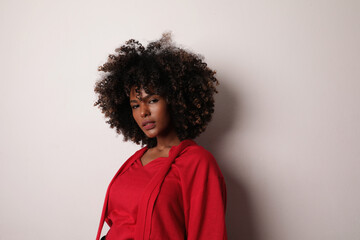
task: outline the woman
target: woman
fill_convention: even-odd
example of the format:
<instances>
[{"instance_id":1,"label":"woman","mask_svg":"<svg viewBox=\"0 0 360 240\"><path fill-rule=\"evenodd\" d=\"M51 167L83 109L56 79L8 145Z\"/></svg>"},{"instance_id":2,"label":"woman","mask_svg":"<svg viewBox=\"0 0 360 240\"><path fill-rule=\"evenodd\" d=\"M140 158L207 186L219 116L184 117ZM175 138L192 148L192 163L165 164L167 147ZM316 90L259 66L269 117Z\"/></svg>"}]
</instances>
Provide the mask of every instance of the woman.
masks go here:
<instances>
[{"instance_id":1,"label":"woman","mask_svg":"<svg viewBox=\"0 0 360 240\"><path fill-rule=\"evenodd\" d=\"M200 56L175 46L171 41L171 36L167 32L160 40L152 42L145 48L139 42L132 39L116 50L117 54L109 55L108 61L98 69L105 73L96 84L95 88L98 98L94 105L99 107L108 119L107 123L119 133L124 135L124 140L129 140L145 146L128 159L116 174L108 187L97 237L99 240L104 221L111 227L106 236L106 240L141 239L170 239L174 240L227 239L225 223L226 191L224 179L214 157L207 151L192 140L204 131L212 116L214 105L213 95L217 92L215 87L218 83L214 71L208 68Z\"/></svg>"}]
</instances>

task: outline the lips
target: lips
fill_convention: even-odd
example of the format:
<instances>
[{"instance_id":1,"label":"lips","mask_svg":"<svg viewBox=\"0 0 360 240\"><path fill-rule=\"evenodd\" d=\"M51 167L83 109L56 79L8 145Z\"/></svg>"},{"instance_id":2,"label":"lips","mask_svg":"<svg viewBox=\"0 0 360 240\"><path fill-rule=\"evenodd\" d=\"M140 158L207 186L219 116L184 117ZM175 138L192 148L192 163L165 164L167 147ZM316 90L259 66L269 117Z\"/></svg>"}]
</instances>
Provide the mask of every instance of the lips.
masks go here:
<instances>
[{"instance_id":1,"label":"lips","mask_svg":"<svg viewBox=\"0 0 360 240\"><path fill-rule=\"evenodd\" d=\"M155 121L144 121L142 124L142 125L144 129L149 130L155 127Z\"/></svg>"}]
</instances>

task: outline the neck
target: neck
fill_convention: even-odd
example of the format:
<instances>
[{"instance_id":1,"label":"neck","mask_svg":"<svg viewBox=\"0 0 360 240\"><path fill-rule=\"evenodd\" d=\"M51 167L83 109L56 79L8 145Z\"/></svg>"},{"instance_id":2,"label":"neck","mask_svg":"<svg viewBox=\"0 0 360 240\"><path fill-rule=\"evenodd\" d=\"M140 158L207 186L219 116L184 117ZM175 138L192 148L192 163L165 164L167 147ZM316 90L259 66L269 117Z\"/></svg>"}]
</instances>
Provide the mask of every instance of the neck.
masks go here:
<instances>
[{"instance_id":1,"label":"neck","mask_svg":"<svg viewBox=\"0 0 360 240\"><path fill-rule=\"evenodd\" d=\"M161 151L162 150L166 149L179 144L180 142L179 138L178 138L176 133L174 129L164 136L158 136L157 139L157 143L156 148Z\"/></svg>"}]
</instances>

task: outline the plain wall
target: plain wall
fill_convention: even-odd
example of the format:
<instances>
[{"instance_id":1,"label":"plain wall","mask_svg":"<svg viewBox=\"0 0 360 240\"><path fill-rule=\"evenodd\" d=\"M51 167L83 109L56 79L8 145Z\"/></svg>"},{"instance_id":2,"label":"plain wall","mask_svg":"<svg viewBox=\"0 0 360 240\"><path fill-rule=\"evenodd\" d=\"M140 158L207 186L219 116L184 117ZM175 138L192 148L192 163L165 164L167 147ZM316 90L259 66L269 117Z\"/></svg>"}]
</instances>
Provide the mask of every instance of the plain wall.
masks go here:
<instances>
[{"instance_id":1,"label":"plain wall","mask_svg":"<svg viewBox=\"0 0 360 240\"><path fill-rule=\"evenodd\" d=\"M0 5L0 68L1 72L0 103L0 240L45 239L95 239L107 185L121 164L140 146L125 142L106 123L99 109L92 107L96 97L92 89L99 76L96 68L106 61L107 55L130 38L138 39L144 44L159 38L164 31L171 30L175 41L184 47L205 56L205 61L216 71L220 84L214 117L206 132L196 141L212 152L217 159L227 182L228 192L227 222L229 239L240 240L360 240L360 107L360 1L299 1L253 1L247 0L211 1L89 1L1 0Z\"/></svg>"}]
</instances>

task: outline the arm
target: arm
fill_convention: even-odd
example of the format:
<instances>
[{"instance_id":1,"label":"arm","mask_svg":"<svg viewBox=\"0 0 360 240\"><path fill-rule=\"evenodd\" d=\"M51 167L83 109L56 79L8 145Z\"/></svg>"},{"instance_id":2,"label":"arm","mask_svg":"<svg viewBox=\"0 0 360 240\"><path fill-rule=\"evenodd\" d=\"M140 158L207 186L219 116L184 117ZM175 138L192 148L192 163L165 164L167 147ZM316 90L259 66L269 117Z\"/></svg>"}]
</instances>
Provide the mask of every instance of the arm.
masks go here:
<instances>
[{"instance_id":1,"label":"arm","mask_svg":"<svg viewBox=\"0 0 360 240\"><path fill-rule=\"evenodd\" d=\"M226 200L226 188L224 179L214 157L207 151L205 153L201 151L201 155L196 157L187 171L187 178L185 195L186 197L185 212L188 240L220 240L227 239L225 222Z\"/></svg>"}]
</instances>

